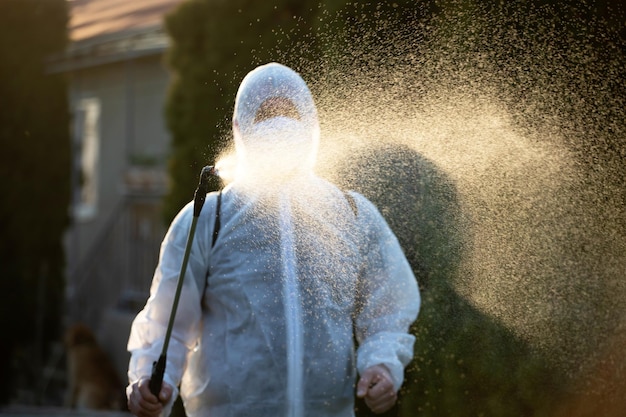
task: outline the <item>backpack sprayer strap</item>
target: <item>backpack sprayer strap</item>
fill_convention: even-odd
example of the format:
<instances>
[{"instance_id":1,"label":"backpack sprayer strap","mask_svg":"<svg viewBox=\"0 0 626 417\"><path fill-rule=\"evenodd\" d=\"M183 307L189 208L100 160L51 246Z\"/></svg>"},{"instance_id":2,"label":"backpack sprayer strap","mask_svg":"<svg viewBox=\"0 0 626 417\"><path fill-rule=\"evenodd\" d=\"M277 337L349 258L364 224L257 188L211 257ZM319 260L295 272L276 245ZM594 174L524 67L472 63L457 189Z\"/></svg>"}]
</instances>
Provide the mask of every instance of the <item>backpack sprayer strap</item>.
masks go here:
<instances>
[{"instance_id":1,"label":"backpack sprayer strap","mask_svg":"<svg viewBox=\"0 0 626 417\"><path fill-rule=\"evenodd\" d=\"M211 248L214 247L219 234L219 232L221 225L221 205L222 195L222 191L220 188L217 198L215 216Z\"/></svg>"}]
</instances>

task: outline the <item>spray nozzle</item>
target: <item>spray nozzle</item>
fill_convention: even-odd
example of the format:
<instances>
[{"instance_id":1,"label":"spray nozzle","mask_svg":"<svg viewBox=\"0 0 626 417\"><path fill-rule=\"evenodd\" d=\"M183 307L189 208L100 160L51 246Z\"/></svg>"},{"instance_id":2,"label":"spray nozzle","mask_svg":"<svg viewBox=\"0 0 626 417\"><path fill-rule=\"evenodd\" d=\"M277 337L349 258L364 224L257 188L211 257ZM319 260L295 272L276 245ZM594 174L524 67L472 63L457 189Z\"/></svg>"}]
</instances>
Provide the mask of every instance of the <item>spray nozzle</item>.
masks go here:
<instances>
[{"instance_id":1,"label":"spray nozzle","mask_svg":"<svg viewBox=\"0 0 626 417\"><path fill-rule=\"evenodd\" d=\"M217 178L219 177L219 173L215 166L211 165L209 166L205 166L202 170L200 176L200 180L199 187L200 187L204 184L208 187L209 180L213 177L213 178Z\"/></svg>"},{"instance_id":2,"label":"spray nozzle","mask_svg":"<svg viewBox=\"0 0 626 417\"><path fill-rule=\"evenodd\" d=\"M204 204L206 198L206 194L210 191L212 180L219 180L219 175L217 169L213 166L206 166L202 169L199 180L199 183L194 195L194 217L198 217L201 211Z\"/></svg>"}]
</instances>

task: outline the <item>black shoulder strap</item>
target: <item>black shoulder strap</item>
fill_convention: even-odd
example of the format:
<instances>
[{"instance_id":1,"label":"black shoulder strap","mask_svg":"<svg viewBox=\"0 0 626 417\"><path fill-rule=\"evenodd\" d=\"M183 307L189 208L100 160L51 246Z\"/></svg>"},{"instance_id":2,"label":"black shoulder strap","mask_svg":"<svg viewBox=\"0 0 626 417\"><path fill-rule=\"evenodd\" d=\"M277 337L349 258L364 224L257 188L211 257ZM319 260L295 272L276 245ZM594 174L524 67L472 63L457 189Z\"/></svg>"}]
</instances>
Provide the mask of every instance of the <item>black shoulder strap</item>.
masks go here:
<instances>
[{"instance_id":1,"label":"black shoulder strap","mask_svg":"<svg viewBox=\"0 0 626 417\"><path fill-rule=\"evenodd\" d=\"M221 225L221 219L220 221L221 213L221 207L222 191L220 188L217 198L215 213L214 227L213 230L211 248L214 247L219 234L219 232ZM206 290L209 284L209 268L207 268L204 284L203 297L206 292Z\"/></svg>"},{"instance_id":2,"label":"black shoulder strap","mask_svg":"<svg viewBox=\"0 0 626 417\"><path fill-rule=\"evenodd\" d=\"M222 190L220 190L218 194L217 199L215 217L213 232L212 239L212 243L211 247L215 247L214 246L219 234L219 230L221 226L221 222L220 218L221 214L221 206Z\"/></svg>"}]
</instances>

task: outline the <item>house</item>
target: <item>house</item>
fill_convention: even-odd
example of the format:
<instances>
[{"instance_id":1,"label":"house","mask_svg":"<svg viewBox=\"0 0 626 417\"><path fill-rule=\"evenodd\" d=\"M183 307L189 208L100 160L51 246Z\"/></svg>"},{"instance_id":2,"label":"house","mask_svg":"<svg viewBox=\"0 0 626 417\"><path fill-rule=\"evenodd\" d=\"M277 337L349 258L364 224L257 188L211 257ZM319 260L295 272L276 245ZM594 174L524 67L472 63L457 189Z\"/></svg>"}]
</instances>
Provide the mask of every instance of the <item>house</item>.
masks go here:
<instances>
[{"instance_id":1,"label":"house","mask_svg":"<svg viewBox=\"0 0 626 417\"><path fill-rule=\"evenodd\" d=\"M71 224L65 238L67 258L67 323L82 322L93 328L110 344L109 349L116 352L120 369L125 369L127 362L125 348L130 320L147 296L165 229L160 213L160 202L167 188L166 161L171 138L165 126L164 109L170 76L163 62L163 55L168 46L168 38L163 26L163 16L183 0L68 0L70 13L69 34L71 42L64 54L51 58L47 65L50 73L66 73L69 81L69 98L72 115L73 158Z\"/></svg>"}]
</instances>

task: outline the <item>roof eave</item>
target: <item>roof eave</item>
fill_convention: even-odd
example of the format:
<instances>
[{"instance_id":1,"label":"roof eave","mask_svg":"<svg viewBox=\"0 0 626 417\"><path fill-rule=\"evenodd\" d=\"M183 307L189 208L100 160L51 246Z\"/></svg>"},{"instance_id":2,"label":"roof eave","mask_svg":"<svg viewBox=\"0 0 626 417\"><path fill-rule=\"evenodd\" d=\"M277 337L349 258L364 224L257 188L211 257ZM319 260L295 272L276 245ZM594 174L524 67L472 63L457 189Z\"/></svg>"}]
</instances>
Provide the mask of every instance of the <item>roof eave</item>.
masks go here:
<instances>
[{"instance_id":1,"label":"roof eave","mask_svg":"<svg viewBox=\"0 0 626 417\"><path fill-rule=\"evenodd\" d=\"M169 47L169 38L165 32L162 25L157 25L149 27L129 30L102 35L76 42L72 42L64 52L49 58L47 64L47 73L58 73L67 72L119 62L146 56L162 54Z\"/></svg>"}]
</instances>

